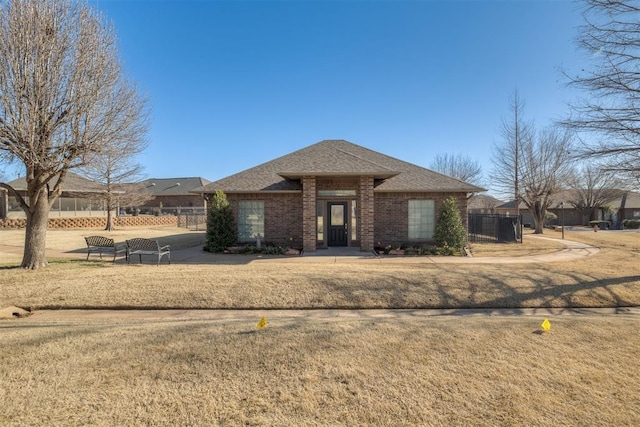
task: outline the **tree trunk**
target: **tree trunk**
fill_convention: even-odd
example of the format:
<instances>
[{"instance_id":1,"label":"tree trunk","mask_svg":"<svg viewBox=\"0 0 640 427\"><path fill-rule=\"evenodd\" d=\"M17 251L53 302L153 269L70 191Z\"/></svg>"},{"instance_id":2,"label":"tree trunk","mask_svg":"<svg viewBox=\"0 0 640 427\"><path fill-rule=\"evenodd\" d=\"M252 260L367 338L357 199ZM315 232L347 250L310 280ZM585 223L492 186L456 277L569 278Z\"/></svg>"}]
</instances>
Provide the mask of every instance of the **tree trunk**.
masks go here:
<instances>
[{"instance_id":1,"label":"tree trunk","mask_svg":"<svg viewBox=\"0 0 640 427\"><path fill-rule=\"evenodd\" d=\"M534 234L543 234L544 227L545 211L542 206L542 202L536 201L531 211L535 226Z\"/></svg>"},{"instance_id":2,"label":"tree trunk","mask_svg":"<svg viewBox=\"0 0 640 427\"><path fill-rule=\"evenodd\" d=\"M107 231L111 231L115 229L113 225L113 219L112 210L108 208L107 213L106 225L105 230Z\"/></svg>"},{"instance_id":3,"label":"tree trunk","mask_svg":"<svg viewBox=\"0 0 640 427\"><path fill-rule=\"evenodd\" d=\"M36 204L32 206L30 210L26 212L27 217L26 221L25 242L23 258L21 267L27 269L36 270L47 265L45 250L46 246L46 237L50 207L45 189L39 198L38 196Z\"/></svg>"}]
</instances>

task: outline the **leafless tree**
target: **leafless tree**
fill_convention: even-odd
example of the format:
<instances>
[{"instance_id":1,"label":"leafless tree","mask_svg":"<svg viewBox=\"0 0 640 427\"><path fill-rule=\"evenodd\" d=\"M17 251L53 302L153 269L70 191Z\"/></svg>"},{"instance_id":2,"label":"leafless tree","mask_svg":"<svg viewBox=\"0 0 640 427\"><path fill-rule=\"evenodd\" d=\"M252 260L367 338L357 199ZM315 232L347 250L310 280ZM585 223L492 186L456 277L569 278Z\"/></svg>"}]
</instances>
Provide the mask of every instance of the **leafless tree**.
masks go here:
<instances>
[{"instance_id":1,"label":"leafless tree","mask_svg":"<svg viewBox=\"0 0 640 427\"><path fill-rule=\"evenodd\" d=\"M133 205L137 206L153 198L152 194L139 182L143 177L143 167L135 161L135 156L146 148L146 143L132 143L126 140L120 140L108 145L99 153L93 155L88 164L80 169L80 174L89 179L104 186L105 193L87 195L87 197L104 201L107 211L107 218L105 230L113 230L113 213L120 207L125 207Z\"/></svg>"},{"instance_id":2,"label":"leafless tree","mask_svg":"<svg viewBox=\"0 0 640 427\"><path fill-rule=\"evenodd\" d=\"M594 142L584 142L580 155L584 158L598 158L604 160L606 169L640 177L640 73L640 24L640 6L636 1L622 0L583 0L585 5L583 14L586 23L580 27L577 42L579 47L589 56L592 65L589 70L582 70L574 76L565 70L570 86L576 87L585 91L587 96L571 105L571 116L561 124L578 131L586 132L595 137Z\"/></svg>"},{"instance_id":3,"label":"leafless tree","mask_svg":"<svg viewBox=\"0 0 640 427\"><path fill-rule=\"evenodd\" d=\"M0 184L16 197L26 214L27 226L22 268L37 269L46 265L45 248L49 209L62 190L67 172L71 169L84 165L94 154L119 141L128 141L133 145L143 140L147 129L146 103L139 95L136 88L125 79L118 58L114 28L85 3L71 0L10 0L0 3L0 155L5 162L23 164L26 171L27 189L26 198L5 183Z\"/></svg>"},{"instance_id":4,"label":"leafless tree","mask_svg":"<svg viewBox=\"0 0 640 427\"><path fill-rule=\"evenodd\" d=\"M522 148L521 183L522 192L521 199L531 213L534 220L536 234L542 234L546 211L552 202L552 195L562 189L572 169L571 155L572 140L570 134L556 129L548 129L537 134L530 144L524 144Z\"/></svg>"},{"instance_id":5,"label":"leafless tree","mask_svg":"<svg viewBox=\"0 0 640 427\"><path fill-rule=\"evenodd\" d=\"M492 188L508 199L513 197L516 207L516 215L519 215L519 207L522 192L520 179L521 169L521 162L520 158L523 145L529 145L533 144L534 130L533 122L524 119L524 102L519 96L518 91L514 90L510 103L511 117L503 118L501 131L502 141L492 146L493 171L491 173Z\"/></svg>"},{"instance_id":6,"label":"leafless tree","mask_svg":"<svg viewBox=\"0 0 640 427\"><path fill-rule=\"evenodd\" d=\"M546 212L552 201L552 195L560 190L565 182L572 166L571 157L572 138L568 132L553 128L536 133L532 122L525 121L522 114L523 104L515 92L512 102L513 120L503 120L503 140L493 146L492 158L493 164L492 178L494 187L506 195L515 193L515 204L524 203L531 213L535 224L535 234L542 234Z\"/></svg>"},{"instance_id":7,"label":"leafless tree","mask_svg":"<svg viewBox=\"0 0 640 427\"><path fill-rule=\"evenodd\" d=\"M620 181L614 173L610 172L596 164L585 164L583 167L572 173L568 180L568 185L567 202L573 206L582 216L584 225L587 225L589 220L598 219L594 216L598 209L621 197L624 192L620 187Z\"/></svg>"},{"instance_id":8,"label":"leafless tree","mask_svg":"<svg viewBox=\"0 0 640 427\"><path fill-rule=\"evenodd\" d=\"M482 177L482 168L479 162L470 158L469 155L461 154L439 153L430 164L430 168L433 170L448 176L453 177L462 181L477 185L481 185Z\"/></svg>"}]
</instances>

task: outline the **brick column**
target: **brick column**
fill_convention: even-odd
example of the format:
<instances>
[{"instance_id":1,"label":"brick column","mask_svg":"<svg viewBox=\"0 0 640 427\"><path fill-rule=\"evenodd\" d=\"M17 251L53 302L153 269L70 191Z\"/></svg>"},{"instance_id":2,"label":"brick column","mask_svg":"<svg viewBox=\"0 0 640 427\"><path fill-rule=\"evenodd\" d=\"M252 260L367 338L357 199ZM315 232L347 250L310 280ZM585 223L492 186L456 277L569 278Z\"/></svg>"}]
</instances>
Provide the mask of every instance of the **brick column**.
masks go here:
<instances>
[{"instance_id":1,"label":"brick column","mask_svg":"<svg viewBox=\"0 0 640 427\"><path fill-rule=\"evenodd\" d=\"M316 231L316 181L315 176L305 176L302 178L303 194L303 248L305 252L315 252L317 236Z\"/></svg>"},{"instance_id":2,"label":"brick column","mask_svg":"<svg viewBox=\"0 0 640 427\"><path fill-rule=\"evenodd\" d=\"M361 251L372 251L374 247L374 181L373 176L360 176L360 186L359 199L360 212L359 225L360 233Z\"/></svg>"}]
</instances>

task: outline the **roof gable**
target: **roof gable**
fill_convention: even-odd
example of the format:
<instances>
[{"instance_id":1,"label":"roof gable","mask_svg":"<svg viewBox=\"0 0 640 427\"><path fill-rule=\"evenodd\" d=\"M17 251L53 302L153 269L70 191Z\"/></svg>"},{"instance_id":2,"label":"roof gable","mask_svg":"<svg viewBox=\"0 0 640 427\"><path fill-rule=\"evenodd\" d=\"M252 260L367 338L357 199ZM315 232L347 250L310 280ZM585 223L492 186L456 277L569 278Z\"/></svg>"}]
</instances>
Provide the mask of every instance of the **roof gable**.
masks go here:
<instances>
[{"instance_id":1,"label":"roof gable","mask_svg":"<svg viewBox=\"0 0 640 427\"><path fill-rule=\"evenodd\" d=\"M214 182L193 191L204 193L212 193L219 189L229 193L238 192L285 191L301 191L300 176L354 176L369 175L382 181L376 186L375 191L415 191L478 192L484 189L407 162L402 161L344 140L325 140L281 157Z\"/></svg>"}]
</instances>

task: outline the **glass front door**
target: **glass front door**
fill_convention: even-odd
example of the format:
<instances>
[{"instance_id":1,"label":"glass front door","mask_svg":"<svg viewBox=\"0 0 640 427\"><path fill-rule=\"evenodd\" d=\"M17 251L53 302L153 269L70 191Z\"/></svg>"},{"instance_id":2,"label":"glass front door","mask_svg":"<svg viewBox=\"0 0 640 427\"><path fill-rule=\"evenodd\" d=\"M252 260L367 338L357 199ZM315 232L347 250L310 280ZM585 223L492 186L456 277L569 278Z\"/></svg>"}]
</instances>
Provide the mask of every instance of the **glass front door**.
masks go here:
<instances>
[{"instance_id":1,"label":"glass front door","mask_svg":"<svg viewBox=\"0 0 640 427\"><path fill-rule=\"evenodd\" d=\"M330 202L328 205L328 214L329 218L328 227L328 246L347 246L348 240L348 217L347 215L348 211L346 202Z\"/></svg>"}]
</instances>

